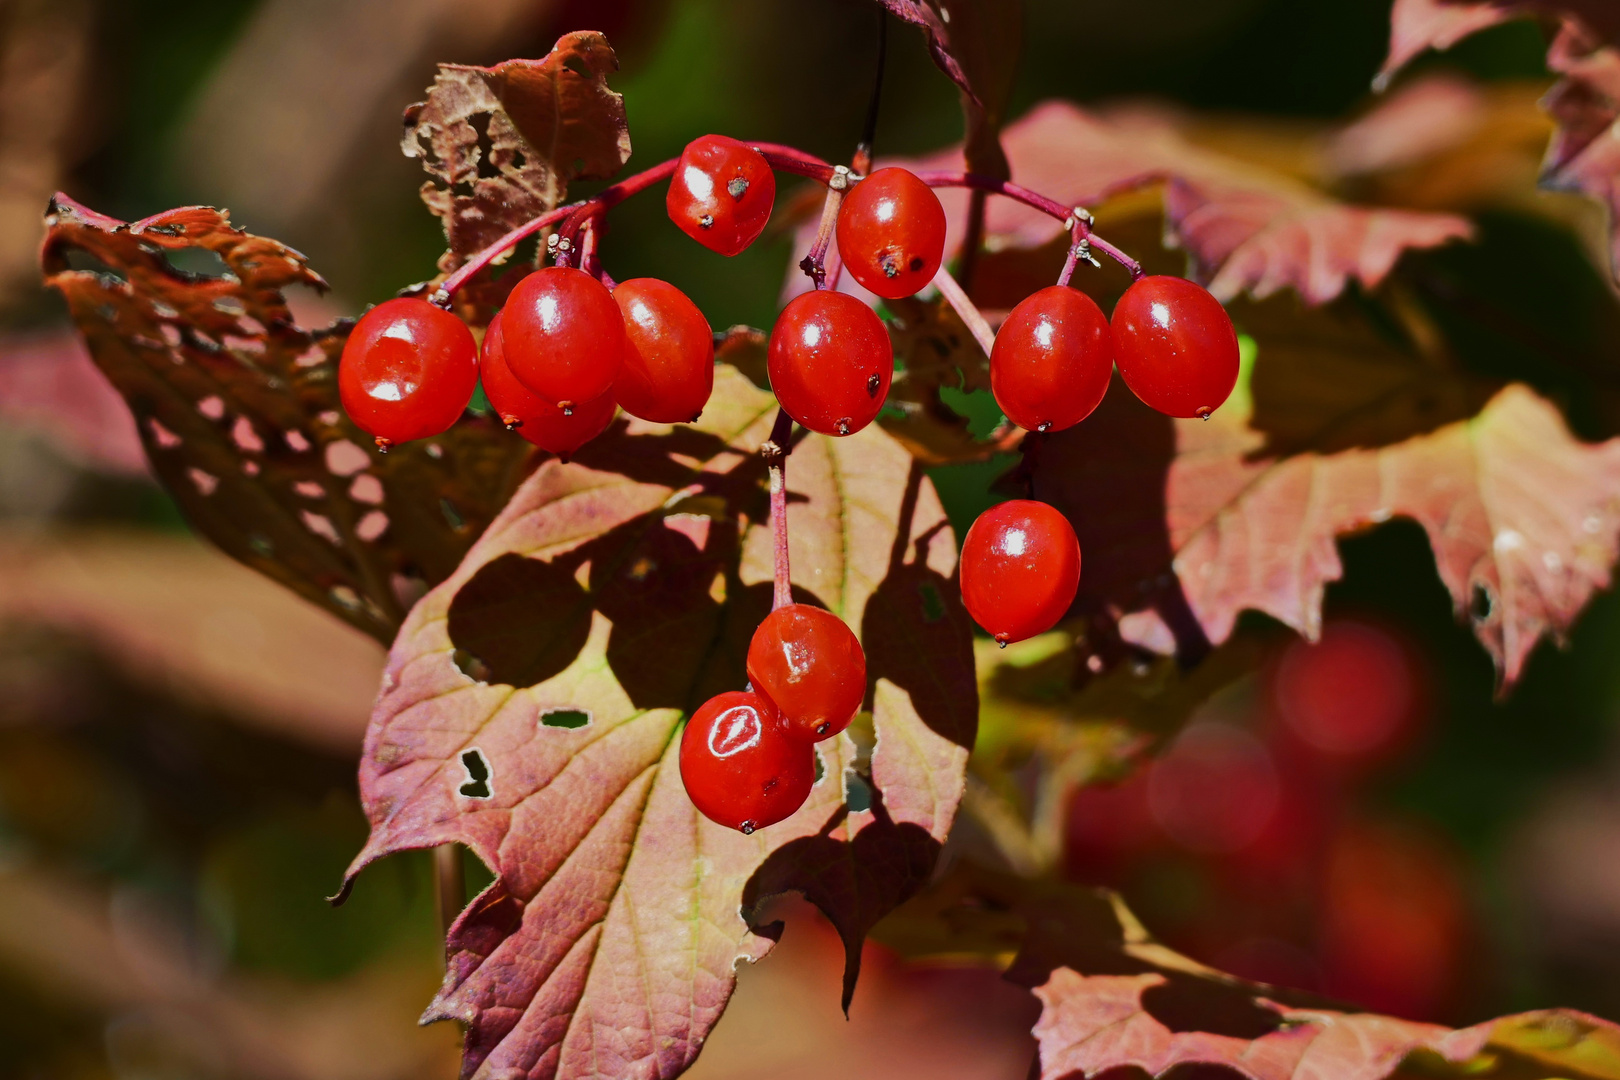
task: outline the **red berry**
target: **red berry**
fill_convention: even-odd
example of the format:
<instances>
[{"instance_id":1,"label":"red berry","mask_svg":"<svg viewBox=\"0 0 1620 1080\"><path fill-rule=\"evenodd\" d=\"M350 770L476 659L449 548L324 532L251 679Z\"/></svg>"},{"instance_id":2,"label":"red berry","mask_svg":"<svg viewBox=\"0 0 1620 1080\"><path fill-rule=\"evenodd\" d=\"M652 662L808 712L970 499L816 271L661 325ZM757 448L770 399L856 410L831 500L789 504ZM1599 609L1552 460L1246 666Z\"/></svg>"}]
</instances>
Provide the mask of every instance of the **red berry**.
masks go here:
<instances>
[{"instance_id":1,"label":"red berry","mask_svg":"<svg viewBox=\"0 0 1620 1080\"><path fill-rule=\"evenodd\" d=\"M628 347L620 310L605 286L588 274L575 268L553 266L534 271L515 286L503 311L505 357L513 376L532 392L567 411L610 391Z\"/></svg>"},{"instance_id":2,"label":"red berry","mask_svg":"<svg viewBox=\"0 0 1620 1080\"><path fill-rule=\"evenodd\" d=\"M727 692L708 700L687 722L680 748L680 774L690 799L701 812L716 823L748 833L788 818L804 804L814 782L814 751L808 742L790 736L780 713L766 700L751 692Z\"/></svg>"},{"instance_id":3,"label":"red berry","mask_svg":"<svg viewBox=\"0 0 1620 1080\"><path fill-rule=\"evenodd\" d=\"M689 143L679 158L665 202L670 220L698 242L722 255L734 256L749 246L762 232L772 212L775 192L774 174L764 157L750 146L729 137L708 134Z\"/></svg>"},{"instance_id":4,"label":"red berry","mask_svg":"<svg viewBox=\"0 0 1620 1080\"><path fill-rule=\"evenodd\" d=\"M628 412L645 420L661 423L691 422L698 418L712 391L714 374L714 341L712 329L696 305L676 287L655 278L636 278L618 284L612 294L621 311L629 346L612 391L618 403Z\"/></svg>"},{"instance_id":5,"label":"red berry","mask_svg":"<svg viewBox=\"0 0 1620 1080\"><path fill-rule=\"evenodd\" d=\"M769 339L767 362L769 379L780 405L803 427L827 435L847 435L866 427L879 413L889 388L893 369L892 343L882 321L864 303L850 295L829 290L818 290L795 297L780 314Z\"/></svg>"},{"instance_id":6,"label":"red berry","mask_svg":"<svg viewBox=\"0 0 1620 1080\"><path fill-rule=\"evenodd\" d=\"M605 394L575 407L570 415L528 390L511 373L504 356L502 314L498 312L486 330L479 365L481 380L490 405L506 426L513 428L526 440L565 459L604 430L612 422L616 409L612 394Z\"/></svg>"},{"instance_id":7,"label":"red berry","mask_svg":"<svg viewBox=\"0 0 1620 1080\"><path fill-rule=\"evenodd\" d=\"M1114 311L1112 321L1117 365L1127 385L1144 403L1161 412L1176 417L1207 416L1228 398L1239 374L1239 348L1235 330L1224 308L1209 292L1189 280L1170 276L1147 276L1135 282L1122 296Z\"/></svg>"},{"instance_id":8,"label":"red berry","mask_svg":"<svg viewBox=\"0 0 1620 1080\"><path fill-rule=\"evenodd\" d=\"M1091 413L1101 401L1109 385L1114 363L1113 335L1102 311L1087 294L1065 286L1053 285L1031 295L1014 308L997 333L991 355L991 387L997 402L1010 421L1028 430L1057 431L1073 426Z\"/></svg>"},{"instance_id":9,"label":"red berry","mask_svg":"<svg viewBox=\"0 0 1620 1080\"><path fill-rule=\"evenodd\" d=\"M758 625L747 654L747 672L755 690L780 709L791 731L806 741L817 741L834 736L846 728L863 701L866 689L866 666L864 652L854 633L840 618L820 608L795 602L775 610Z\"/></svg>"},{"instance_id":10,"label":"red berry","mask_svg":"<svg viewBox=\"0 0 1620 1080\"><path fill-rule=\"evenodd\" d=\"M359 319L347 339L339 364L339 394L345 410L357 426L375 437L381 447L443 433L462 415L477 384L477 348L470 331L458 317L421 299L398 298L377 305Z\"/></svg>"},{"instance_id":11,"label":"red berry","mask_svg":"<svg viewBox=\"0 0 1620 1080\"><path fill-rule=\"evenodd\" d=\"M859 284L882 298L893 299L910 296L929 284L941 266L946 236L946 216L936 194L909 170L892 167L878 170L854 186L842 202L837 221L837 244L847 269Z\"/></svg>"},{"instance_id":12,"label":"red berry","mask_svg":"<svg viewBox=\"0 0 1620 1080\"><path fill-rule=\"evenodd\" d=\"M1061 513L1045 503L1014 499L994 506L980 515L968 531L961 550L960 581L964 603L975 621L1003 645L1039 634L1055 625L1074 601L1080 576L1081 554L1074 530Z\"/></svg>"}]
</instances>

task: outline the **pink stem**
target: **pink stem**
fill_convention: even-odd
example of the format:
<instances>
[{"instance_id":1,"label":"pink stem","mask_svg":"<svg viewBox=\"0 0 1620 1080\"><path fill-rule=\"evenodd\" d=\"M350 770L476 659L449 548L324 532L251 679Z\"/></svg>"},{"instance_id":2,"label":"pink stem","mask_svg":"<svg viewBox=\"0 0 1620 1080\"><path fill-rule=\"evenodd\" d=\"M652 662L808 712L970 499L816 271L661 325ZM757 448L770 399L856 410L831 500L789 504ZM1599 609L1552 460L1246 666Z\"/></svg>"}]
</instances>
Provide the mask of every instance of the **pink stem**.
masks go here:
<instances>
[{"instance_id":1,"label":"pink stem","mask_svg":"<svg viewBox=\"0 0 1620 1080\"><path fill-rule=\"evenodd\" d=\"M808 253L799 265L812 280L817 291L826 288L827 273L825 267L826 259L844 192L844 186L829 185L816 236ZM847 176L847 171L839 175Z\"/></svg>"},{"instance_id":2,"label":"pink stem","mask_svg":"<svg viewBox=\"0 0 1620 1080\"><path fill-rule=\"evenodd\" d=\"M1066 223L1074 214L1074 209L1017 184L978 174L937 170L925 170L917 173L918 178L931 187L965 187L1008 197ZM1092 247L1118 262L1132 274L1133 280L1142 277L1144 272L1140 264L1113 245L1091 233L1087 222L1085 236ZM1155 174L1145 174L1112 187L1104 195L1143 186L1160 178Z\"/></svg>"},{"instance_id":3,"label":"pink stem","mask_svg":"<svg viewBox=\"0 0 1620 1080\"><path fill-rule=\"evenodd\" d=\"M550 211L512 230L494 243L471 257L445 279L430 300L439 306L448 308L452 296L469 279L526 238L567 217L580 204L569 204Z\"/></svg>"},{"instance_id":4,"label":"pink stem","mask_svg":"<svg viewBox=\"0 0 1620 1080\"><path fill-rule=\"evenodd\" d=\"M786 459L791 450L792 419L785 410L779 410L771 435L760 449L768 465L770 500L770 514L773 533L774 553L773 611L792 603L785 470Z\"/></svg>"},{"instance_id":5,"label":"pink stem","mask_svg":"<svg viewBox=\"0 0 1620 1080\"><path fill-rule=\"evenodd\" d=\"M945 268L941 267L932 282L955 310L974 337L987 357L991 355L994 344L995 336L988 322L958 283Z\"/></svg>"}]
</instances>

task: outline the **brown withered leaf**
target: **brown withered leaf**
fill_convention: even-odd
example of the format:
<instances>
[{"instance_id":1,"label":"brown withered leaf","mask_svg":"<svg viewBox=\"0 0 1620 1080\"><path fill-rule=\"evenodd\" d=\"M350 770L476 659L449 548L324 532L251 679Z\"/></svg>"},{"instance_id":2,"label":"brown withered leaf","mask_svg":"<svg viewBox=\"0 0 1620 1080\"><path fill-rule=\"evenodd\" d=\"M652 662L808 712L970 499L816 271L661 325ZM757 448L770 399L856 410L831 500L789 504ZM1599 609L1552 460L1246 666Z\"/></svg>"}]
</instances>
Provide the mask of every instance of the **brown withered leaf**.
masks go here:
<instances>
[{"instance_id":1,"label":"brown withered leaf","mask_svg":"<svg viewBox=\"0 0 1620 1080\"><path fill-rule=\"evenodd\" d=\"M923 301L914 297L886 302L891 314L888 325L898 366L879 423L925 465L988 460L992 455L1013 450L1024 433L1004 424L987 439L976 439L970 432L968 419L945 404L939 393L944 387L966 392L990 390L988 358L951 306L945 300Z\"/></svg>"},{"instance_id":2,"label":"brown withered leaf","mask_svg":"<svg viewBox=\"0 0 1620 1080\"><path fill-rule=\"evenodd\" d=\"M1548 1080L1553 1077L1611 1078L1620 1074L1620 1025L1564 1008L1522 1013L1459 1029L1365 1012L1308 995L1225 975L1159 944L1112 893L1053 882L1029 882L962 866L897 912L879 931L881 938L911 955L964 954L1013 958L1005 977L1031 989L1043 1007L1034 1031L1039 1044L1039 1080L1074 1080L1132 1066L1156 1078L1184 1066L1217 1065L1253 1080L1304 1080L1314 1077L1378 1080L1398 1075L1496 1076Z\"/></svg>"},{"instance_id":3,"label":"brown withered leaf","mask_svg":"<svg viewBox=\"0 0 1620 1080\"><path fill-rule=\"evenodd\" d=\"M221 211L204 207L181 208L126 225L57 195L49 209L43 260L47 283L62 292L92 357L132 410L148 461L194 527L232 556L387 643L417 594L452 573L468 546L504 503L532 461L528 445L480 419L467 417L444 435L380 454L344 414L338 399L335 368L349 324L311 331L294 324L283 292L290 287L326 288L292 248L234 229ZM217 277L179 269L175 261L216 258Z\"/></svg>"},{"instance_id":4,"label":"brown withered leaf","mask_svg":"<svg viewBox=\"0 0 1620 1080\"><path fill-rule=\"evenodd\" d=\"M757 450L772 428L776 402L729 367L719 368L711 402L694 426L617 425L566 464L549 460L523 485L456 573L413 609L392 651L366 740L360 790L374 831L349 874L391 851L462 842L492 868L497 879L452 926L447 980L426 1016L469 1023L464 1076L610 1077L677 1074L691 1063L731 993L738 959L757 959L770 949L773 930L749 924L770 894L798 889L826 911L849 948L846 1003L866 929L925 882L955 813L977 717L970 625L951 584L956 549L937 497L907 452L876 427L841 440L812 435L799 440L787 465L792 565L797 596L826 605L858 630L867 652L873 748L864 760L848 733L818 745L823 772L806 805L792 818L747 837L702 819L685 794L675 762L683 716L712 694L744 685L743 657L755 625L770 606L773 557L764 466Z\"/></svg>"},{"instance_id":5,"label":"brown withered leaf","mask_svg":"<svg viewBox=\"0 0 1620 1080\"><path fill-rule=\"evenodd\" d=\"M422 199L442 220L449 245L438 266L445 275L514 228L561 204L571 180L608 178L624 165L632 153L622 97L608 88L606 77L618 69L618 60L605 37L592 31L565 34L541 60L510 60L493 67L441 64L427 100L407 108L403 150L407 156L419 158L431 178L422 186ZM498 282L485 271L458 293L458 302L469 322L484 324L520 275L506 275Z\"/></svg>"}]
</instances>

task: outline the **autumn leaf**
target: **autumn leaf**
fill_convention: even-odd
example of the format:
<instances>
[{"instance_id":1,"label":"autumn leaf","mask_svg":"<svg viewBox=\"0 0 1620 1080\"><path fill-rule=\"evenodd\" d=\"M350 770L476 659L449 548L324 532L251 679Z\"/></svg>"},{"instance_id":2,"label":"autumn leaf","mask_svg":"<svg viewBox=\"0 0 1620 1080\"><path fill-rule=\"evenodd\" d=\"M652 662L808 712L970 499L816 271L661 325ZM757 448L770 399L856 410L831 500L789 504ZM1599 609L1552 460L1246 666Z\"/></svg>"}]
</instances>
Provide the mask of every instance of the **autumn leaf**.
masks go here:
<instances>
[{"instance_id":1,"label":"autumn leaf","mask_svg":"<svg viewBox=\"0 0 1620 1080\"><path fill-rule=\"evenodd\" d=\"M560 204L573 179L607 179L627 162L631 150L622 97L608 88L605 77L618 69L618 60L604 36L594 32L575 32L562 36L547 56L539 60L510 60L493 67L441 64L428 99L407 109L404 154L420 159L431 179L422 186L422 200L443 222L449 247L437 267L445 275L510 231ZM503 276L500 284L484 270L457 294L465 318L477 325L485 323L521 274Z\"/></svg>"},{"instance_id":2,"label":"autumn leaf","mask_svg":"<svg viewBox=\"0 0 1620 1080\"><path fill-rule=\"evenodd\" d=\"M385 456L347 419L338 400L335 366L350 324L311 331L295 325L284 295L290 287L326 288L297 251L234 228L222 212L206 207L181 208L128 224L100 215L59 194L50 207L43 259L47 283L62 292L94 362L128 404L152 469L196 529L232 556L387 643L415 596L453 572L470 543L501 507L532 460L528 445L482 419L468 417L442 436L401 446ZM180 268L181 264L214 267L212 275Z\"/></svg>"},{"instance_id":3,"label":"autumn leaf","mask_svg":"<svg viewBox=\"0 0 1620 1080\"><path fill-rule=\"evenodd\" d=\"M906 451L876 428L845 439L805 436L788 459L789 514L796 595L825 605L859 630L867 652L873 746L866 757L847 733L820 745L822 775L803 810L749 837L704 820L688 801L674 762L683 715L712 694L744 685L743 657L754 626L771 604L772 555L764 465L757 451L773 425L775 401L724 366L707 410L690 428L620 423L566 464L549 460L526 482L452 577L413 608L390 656L361 762L361 792L374 832L349 873L390 852L456 842L469 846L497 876L451 928L446 984L426 1015L469 1023L465 1075L593 1077L676 1074L692 1062L732 991L735 962L768 952L774 931L756 922L770 893L798 889L824 908L851 948L850 982L866 928L925 882L954 815L977 716L969 624L953 587L954 544L936 495Z\"/></svg>"},{"instance_id":4,"label":"autumn leaf","mask_svg":"<svg viewBox=\"0 0 1620 1080\"><path fill-rule=\"evenodd\" d=\"M1529 1077L1613 1077L1620 1066L1620 1026L1574 1010L1552 1009L1514 1015L1459 1029L1365 1012L1295 991L1244 981L1205 966L1158 943L1112 893L1053 882L1032 882L961 866L898 911L881 929L883 939L910 956L949 955L1012 958L1005 977L1032 990L1043 1008L1034 1030L1039 1046L1038 1078L1069 1080L1133 1066L1156 1078L1183 1066L1218 1065L1253 1080L1302 1080L1309 1077L1384 1080L1418 1060L1426 1067L1411 1074L1510 1075Z\"/></svg>"},{"instance_id":5,"label":"autumn leaf","mask_svg":"<svg viewBox=\"0 0 1620 1080\"><path fill-rule=\"evenodd\" d=\"M1397 0L1392 11L1391 47L1376 85L1387 85L1397 71L1427 48L1444 49L1480 30L1535 11L1564 16L1547 52L1547 66L1562 77L1542 99L1542 108L1557 125L1543 163L1540 181L1544 188L1583 193L1603 205L1608 215L1611 273L1620 281L1620 149L1620 45L1620 8L1603 0L1563 0L1559 3L1445 3L1440 0Z\"/></svg>"},{"instance_id":6,"label":"autumn leaf","mask_svg":"<svg viewBox=\"0 0 1620 1080\"><path fill-rule=\"evenodd\" d=\"M1500 389L1434 368L1371 335L1344 311L1303 313L1283 298L1233 312L1260 340L1258 358L1228 402L1208 421L1170 421L1147 410L1116 384L1091 421L1027 446L1026 477L1036 495L1068 513L1097 572L1082 583L1081 610L1145 614L1120 620L1127 636L1145 645L1196 653L1227 638L1241 609L1260 609L1313 639L1320 630L1322 589L1342 573L1336 537L1400 516L1416 520L1428 534L1441 578L1497 665L1503 684L1515 682L1531 649L1545 635L1561 636L1596 589L1607 586L1620 538L1620 439L1592 446L1575 441L1555 408L1522 384Z\"/></svg>"}]
</instances>

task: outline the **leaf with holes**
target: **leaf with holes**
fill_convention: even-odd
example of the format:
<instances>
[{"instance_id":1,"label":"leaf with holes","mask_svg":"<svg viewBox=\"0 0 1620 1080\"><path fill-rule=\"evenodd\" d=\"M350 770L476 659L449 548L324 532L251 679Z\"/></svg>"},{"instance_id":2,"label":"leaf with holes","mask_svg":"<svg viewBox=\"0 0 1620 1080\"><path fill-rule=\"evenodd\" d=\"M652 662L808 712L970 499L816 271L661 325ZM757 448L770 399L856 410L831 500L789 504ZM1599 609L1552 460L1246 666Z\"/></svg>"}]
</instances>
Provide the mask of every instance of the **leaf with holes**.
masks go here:
<instances>
[{"instance_id":1,"label":"leaf with holes","mask_svg":"<svg viewBox=\"0 0 1620 1080\"><path fill-rule=\"evenodd\" d=\"M748 837L703 820L685 796L676 762L682 717L714 693L743 687L746 644L771 603L773 558L761 446L774 424L775 400L723 365L702 420L689 427L620 424L565 464L549 460L526 482L452 577L413 608L392 651L365 745L360 787L373 832L349 875L389 852L455 842L469 846L497 876L451 927L447 981L426 1015L469 1023L464 1076L670 1077L691 1063L731 994L735 962L768 952L773 931L754 922L769 894L801 889L826 910L849 945L851 985L864 931L926 880L955 812L978 714L969 623L951 582L955 545L935 493L907 452L876 428L842 440L808 435L788 461L792 555L798 599L823 604L858 630L867 651L873 749L863 755L848 733L819 745L822 775L803 810Z\"/></svg>"},{"instance_id":2,"label":"leaf with holes","mask_svg":"<svg viewBox=\"0 0 1620 1080\"><path fill-rule=\"evenodd\" d=\"M1494 660L1504 684L1513 682L1540 637L1563 635L1595 590L1607 586L1620 542L1620 439L1588 446L1574 440L1557 410L1522 384L1500 388L1443 371L1375 334L1342 307L1308 312L1283 297L1263 305L1236 306L1233 317L1259 340L1258 357L1230 399L1209 421L1172 421L1146 409L1116 383L1092 420L1033 445L1023 468L1035 496L1059 505L1075 524L1084 549L1105 572L1082 583L1081 609L1120 617L1121 632L1145 647L1196 654L1228 636L1241 609L1260 609L1314 639L1320 628L1323 588L1341 575L1336 537L1397 517L1413 518L1427 531L1441 578Z\"/></svg>"},{"instance_id":3,"label":"leaf with holes","mask_svg":"<svg viewBox=\"0 0 1620 1080\"><path fill-rule=\"evenodd\" d=\"M884 929L884 939L912 956L977 952L991 957L1017 952L1005 977L1032 990L1043 1007L1034 1031L1039 1044L1038 1068L1030 1073L1041 1080L1072 1080L1130 1067L1156 1077L1190 1066L1218 1066L1253 1080L1305 1080L1310 1077L1379 1080L1395 1075L1499 1075L1548 1080L1553 1077L1611 1078L1620 1074L1620 1026L1574 1010L1552 1009L1514 1015L1459 1029L1362 1012L1303 993L1241 980L1195 962L1156 942L1113 894L1055 882L1031 882L960 866L897 912Z\"/></svg>"},{"instance_id":4,"label":"leaf with holes","mask_svg":"<svg viewBox=\"0 0 1620 1080\"><path fill-rule=\"evenodd\" d=\"M150 465L195 528L231 555L385 642L391 639L405 611L424 589L451 574L472 541L506 501L533 459L527 444L481 419L467 418L443 435L380 454L344 414L338 401L336 367L349 324L313 331L295 325L283 295L290 286L326 288L297 251L231 227L223 212L203 207L181 208L128 224L100 215L59 194L51 205L43 257L47 283L62 292L94 361L130 406ZM213 276L179 268L179 264L216 267Z\"/></svg>"},{"instance_id":5,"label":"leaf with holes","mask_svg":"<svg viewBox=\"0 0 1620 1080\"><path fill-rule=\"evenodd\" d=\"M577 31L561 37L548 55L540 60L512 60L490 67L441 63L428 99L407 109L403 149L407 156L420 158L431 179L422 186L422 199L442 220L449 245L438 266L445 275L510 231L560 204L572 180L609 178L628 160L631 150L622 97L608 88L605 77L619 68L617 58L603 34ZM457 301L468 322L484 325L521 274L502 275L498 281L485 269L457 293Z\"/></svg>"}]
</instances>

